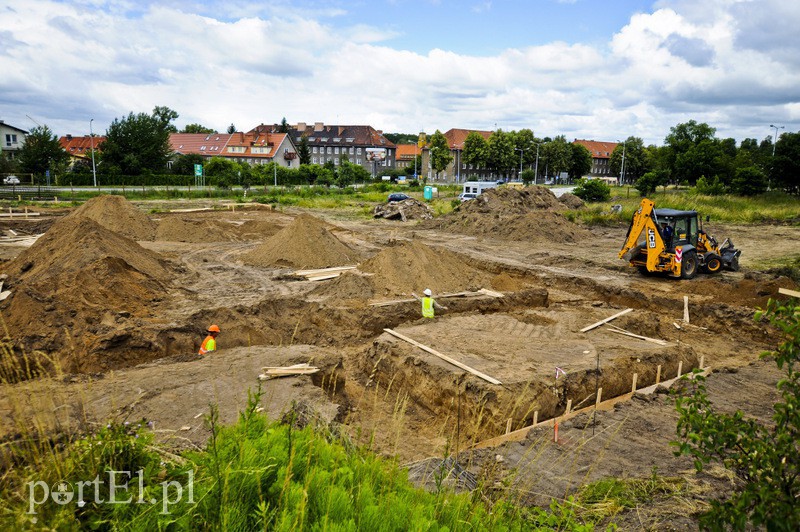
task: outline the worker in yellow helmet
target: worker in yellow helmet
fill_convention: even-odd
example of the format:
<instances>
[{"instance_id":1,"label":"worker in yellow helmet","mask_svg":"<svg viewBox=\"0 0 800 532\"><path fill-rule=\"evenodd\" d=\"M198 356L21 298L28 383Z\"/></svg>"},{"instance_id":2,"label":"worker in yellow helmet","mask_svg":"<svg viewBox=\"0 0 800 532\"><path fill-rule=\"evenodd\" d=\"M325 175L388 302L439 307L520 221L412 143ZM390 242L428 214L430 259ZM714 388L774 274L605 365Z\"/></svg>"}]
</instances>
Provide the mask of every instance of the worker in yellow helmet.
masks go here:
<instances>
[{"instance_id":1,"label":"worker in yellow helmet","mask_svg":"<svg viewBox=\"0 0 800 532\"><path fill-rule=\"evenodd\" d=\"M422 317L432 319L436 316L435 315L434 309L447 310L446 306L439 305L432 296L432 292L428 287L423 291L424 297L421 298L414 293L410 294L416 299L421 302L422 308Z\"/></svg>"},{"instance_id":2,"label":"worker in yellow helmet","mask_svg":"<svg viewBox=\"0 0 800 532\"><path fill-rule=\"evenodd\" d=\"M216 350L216 338L220 331L219 326L213 324L207 329L208 335L203 341L199 350L199 355L204 355L208 353Z\"/></svg>"}]
</instances>

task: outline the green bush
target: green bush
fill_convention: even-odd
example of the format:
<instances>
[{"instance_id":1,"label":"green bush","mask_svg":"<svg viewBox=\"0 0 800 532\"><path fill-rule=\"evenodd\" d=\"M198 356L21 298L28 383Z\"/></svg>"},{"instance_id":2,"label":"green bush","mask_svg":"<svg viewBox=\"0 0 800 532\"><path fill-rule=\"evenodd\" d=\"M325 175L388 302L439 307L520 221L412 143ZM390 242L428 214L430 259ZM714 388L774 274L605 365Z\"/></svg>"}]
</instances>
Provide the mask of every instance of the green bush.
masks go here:
<instances>
[{"instance_id":1,"label":"green bush","mask_svg":"<svg viewBox=\"0 0 800 532\"><path fill-rule=\"evenodd\" d=\"M713 179L709 180L704 176L702 176L697 180L695 189L697 193L705 195L716 196L724 195L726 191L724 184L720 182L719 178L715 176Z\"/></svg>"},{"instance_id":2,"label":"green bush","mask_svg":"<svg viewBox=\"0 0 800 532\"><path fill-rule=\"evenodd\" d=\"M768 185L767 176L758 168L754 166L742 168L737 169L731 188L734 193L744 196L754 196L766 192Z\"/></svg>"},{"instance_id":3,"label":"green bush","mask_svg":"<svg viewBox=\"0 0 800 532\"><path fill-rule=\"evenodd\" d=\"M610 188L606 183L598 179L579 179L578 184L573 191L573 194L587 202L598 202L607 201L610 197L611 193Z\"/></svg>"}]
</instances>

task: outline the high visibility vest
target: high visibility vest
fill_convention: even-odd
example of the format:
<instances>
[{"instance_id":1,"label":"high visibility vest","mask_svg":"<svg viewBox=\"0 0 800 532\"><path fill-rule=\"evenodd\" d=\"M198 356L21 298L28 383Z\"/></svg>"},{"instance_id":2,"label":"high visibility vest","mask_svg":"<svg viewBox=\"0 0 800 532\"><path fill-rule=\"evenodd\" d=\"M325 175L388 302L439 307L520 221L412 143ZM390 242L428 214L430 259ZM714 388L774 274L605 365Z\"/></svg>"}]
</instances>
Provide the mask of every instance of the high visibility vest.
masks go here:
<instances>
[{"instance_id":1,"label":"high visibility vest","mask_svg":"<svg viewBox=\"0 0 800 532\"><path fill-rule=\"evenodd\" d=\"M425 318L434 318L434 302L433 298L429 297L422 297L422 316Z\"/></svg>"},{"instance_id":2,"label":"high visibility vest","mask_svg":"<svg viewBox=\"0 0 800 532\"><path fill-rule=\"evenodd\" d=\"M204 340L200 347L199 354L203 355L209 352L216 350L216 342L214 338L209 334Z\"/></svg>"}]
</instances>

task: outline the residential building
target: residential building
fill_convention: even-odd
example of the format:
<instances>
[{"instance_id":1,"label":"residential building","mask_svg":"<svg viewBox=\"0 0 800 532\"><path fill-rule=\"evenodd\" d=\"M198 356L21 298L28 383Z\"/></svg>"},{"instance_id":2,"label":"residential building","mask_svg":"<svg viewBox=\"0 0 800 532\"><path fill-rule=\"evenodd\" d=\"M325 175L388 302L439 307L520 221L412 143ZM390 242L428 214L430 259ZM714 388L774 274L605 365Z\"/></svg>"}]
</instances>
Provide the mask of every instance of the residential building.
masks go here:
<instances>
[{"instance_id":1,"label":"residential building","mask_svg":"<svg viewBox=\"0 0 800 532\"><path fill-rule=\"evenodd\" d=\"M312 164L323 165L330 161L337 167L345 160L362 166L375 176L384 168L395 168L396 158L396 145L390 141L379 131L370 126L358 125L326 125L322 122L316 122L313 126L302 122L294 126L289 126L289 135L296 146L300 144L302 136L306 136ZM276 133L281 129L281 124L267 125L262 124L251 132Z\"/></svg>"},{"instance_id":2,"label":"residential building","mask_svg":"<svg viewBox=\"0 0 800 532\"><path fill-rule=\"evenodd\" d=\"M15 159L25 142L25 138L28 133L29 132L6 123L2 120L0 120L0 151L9 159Z\"/></svg>"},{"instance_id":3,"label":"residential building","mask_svg":"<svg viewBox=\"0 0 800 532\"><path fill-rule=\"evenodd\" d=\"M575 139L573 144L578 144L584 146L592 154L592 166L589 175L593 177L612 177L610 166L610 157L617 145L617 142L609 142L579 139Z\"/></svg>"},{"instance_id":4,"label":"residential building","mask_svg":"<svg viewBox=\"0 0 800 532\"><path fill-rule=\"evenodd\" d=\"M91 161L91 156L92 148L94 146L95 154L99 153L99 146L105 141L105 137L95 135L93 139L90 135L78 136L74 136L69 134L59 138L59 143L64 150L71 156L71 164L80 161Z\"/></svg>"},{"instance_id":5,"label":"residential building","mask_svg":"<svg viewBox=\"0 0 800 532\"><path fill-rule=\"evenodd\" d=\"M480 134L484 139L488 139L493 131L474 130L453 128L444 133L453 158L451 162L443 171L439 173L438 180L445 181L462 182L472 180L480 180L492 177L492 173L489 169L476 167L471 164L466 164L463 160L464 143L468 135L473 132ZM431 167L428 146L426 146L423 156L423 165L429 179L435 179L435 173Z\"/></svg>"},{"instance_id":6,"label":"residential building","mask_svg":"<svg viewBox=\"0 0 800 532\"><path fill-rule=\"evenodd\" d=\"M184 155L195 154L209 159L214 156L222 156L226 146L232 135L227 133L222 134L216 133L209 134L203 133L171 133L169 139L170 144L173 151L177 155Z\"/></svg>"},{"instance_id":7,"label":"residential building","mask_svg":"<svg viewBox=\"0 0 800 532\"><path fill-rule=\"evenodd\" d=\"M417 175L421 175L422 171L421 163L416 163L420 166L415 168L415 160L418 155L421 155L422 151L416 143L412 144L396 144L395 161L396 159L395 166L398 169L402 169L409 168L416 169Z\"/></svg>"},{"instance_id":8,"label":"residential building","mask_svg":"<svg viewBox=\"0 0 800 532\"><path fill-rule=\"evenodd\" d=\"M174 133L170 135L170 143L175 154L180 155L196 154L205 158L220 157L250 164L266 164L275 161L280 165L288 167L297 166L294 162L297 158L296 150L288 135L284 134L264 134L253 131L247 133L237 132L232 134L224 133Z\"/></svg>"}]
</instances>

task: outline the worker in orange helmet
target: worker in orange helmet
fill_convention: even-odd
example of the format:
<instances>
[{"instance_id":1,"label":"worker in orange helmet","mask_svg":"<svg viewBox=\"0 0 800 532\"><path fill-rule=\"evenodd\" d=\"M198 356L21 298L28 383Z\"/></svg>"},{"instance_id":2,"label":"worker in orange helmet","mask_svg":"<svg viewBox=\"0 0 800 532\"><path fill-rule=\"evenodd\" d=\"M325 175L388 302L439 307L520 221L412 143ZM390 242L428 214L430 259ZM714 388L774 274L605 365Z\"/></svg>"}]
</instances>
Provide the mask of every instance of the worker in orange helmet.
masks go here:
<instances>
[{"instance_id":1,"label":"worker in orange helmet","mask_svg":"<svg viewBox=\"0 0 800 532\"><path fill-rule=\"evenodd\" d=\"M203 341L199 350L199 355L204 355L208 353L216 350L216 336L220 333L220 329L218 325L213 324L207 329L208 335Z\"/></svg>"}]
</instances>

